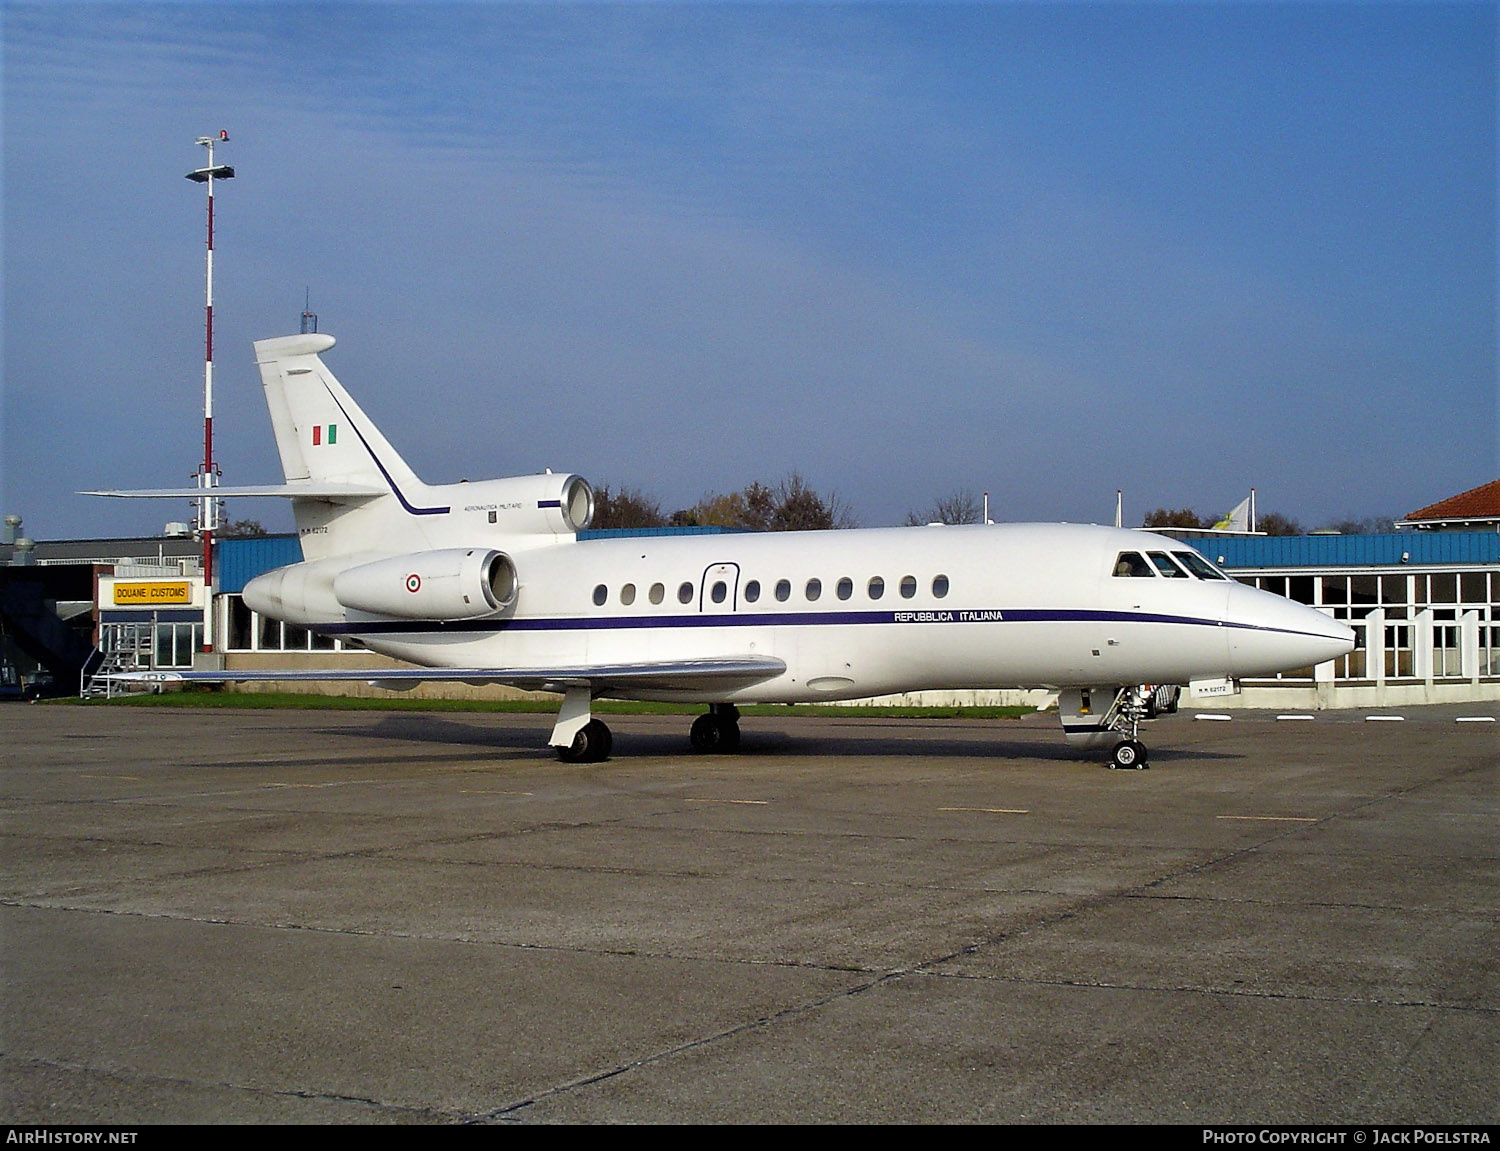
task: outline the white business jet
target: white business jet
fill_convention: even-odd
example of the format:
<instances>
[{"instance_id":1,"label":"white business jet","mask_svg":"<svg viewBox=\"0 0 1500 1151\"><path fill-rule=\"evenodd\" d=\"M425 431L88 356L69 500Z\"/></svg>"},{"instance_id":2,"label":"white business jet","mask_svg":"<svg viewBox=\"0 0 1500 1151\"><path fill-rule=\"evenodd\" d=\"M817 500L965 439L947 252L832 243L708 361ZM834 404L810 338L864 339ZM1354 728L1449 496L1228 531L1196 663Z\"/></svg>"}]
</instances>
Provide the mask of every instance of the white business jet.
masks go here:
<instances>
[{"instance_id":1,"label":"white business jet","mask_svg":"<svg viewBox=\"0 0 1500 1151\"><path fill-rule=\"evenodd\" d=\"M564 696L550 741L567 762L600 761L611 752L611 733L590 711L597 697L707 703L690 730L693 747L727 752L739 746L738 704L830 701L928 689L1057 688L1064 733L1074 746L1109 751L1115 768L1146 765L1138 726L1152 708L1150 685L1187 684L1206 692L1233 690L1238 679L1305 668L1338 657L1355 646L1351 629L1310 608L1236 583L1189 546L1164 536L1097 526L1031 524L577 539L593 515L593 491L577 474L544 474L434 486L419 480L321 361L334 338L306 334L258 341L255 350L285 476L284 485L217 488L215 495L290 497L306 560L254 577L243 590L244 603L257 612L422 666L396 669L137 673L158 681L371 680L393 688L436 679L550 690ZM90 494L195 498L199 488Z\"/></svg>"}]
</instances>

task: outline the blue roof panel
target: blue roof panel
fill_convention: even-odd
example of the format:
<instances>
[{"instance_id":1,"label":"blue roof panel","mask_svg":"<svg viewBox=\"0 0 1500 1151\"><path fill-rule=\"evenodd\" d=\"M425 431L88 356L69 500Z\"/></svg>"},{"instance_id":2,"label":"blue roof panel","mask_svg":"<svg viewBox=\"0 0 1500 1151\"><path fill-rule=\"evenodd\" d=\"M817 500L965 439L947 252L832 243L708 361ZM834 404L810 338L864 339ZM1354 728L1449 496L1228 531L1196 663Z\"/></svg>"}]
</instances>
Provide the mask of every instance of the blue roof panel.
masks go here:
<instances>
[{"instance_id":1,"label":"blue roof panel","mask_svg":"<svg viewBox=\"0 0 1500 1151\"><path fill-rule=\"evenodd\" d=\"M294 535L232 537L219 540L217 544L217 589L223 593L240 593L248 581L258 575L275 568L303 561L303 556L299 538Z\"/></svg>"},{"instance_id":2,"label":"blue roof panel","mask_svg":"<svg viewBox=\"0 0 1500 1151\"><path fill-rule=\"evenodd\" d=\"M1400 565L1500 564L1500 532L1475 532L1407 532L1366 535L1318 535L1275 537L1202 537L1186 541L1226 569L1259 568L1352 567L1364 568Z\"/></svg>"}]
</instances>

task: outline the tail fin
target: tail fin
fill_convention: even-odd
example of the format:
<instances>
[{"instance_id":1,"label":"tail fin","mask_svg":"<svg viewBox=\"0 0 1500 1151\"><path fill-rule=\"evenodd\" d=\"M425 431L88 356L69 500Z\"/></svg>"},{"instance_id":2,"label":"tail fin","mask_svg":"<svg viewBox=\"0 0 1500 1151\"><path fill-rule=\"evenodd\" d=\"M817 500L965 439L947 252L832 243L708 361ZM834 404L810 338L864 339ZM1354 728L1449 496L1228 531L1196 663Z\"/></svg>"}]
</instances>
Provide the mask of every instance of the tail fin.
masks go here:
<instances>
[{"instance_id":1,"label":"tail fin","mask_svg":"<svg viewBox=\"0 0 1500 1151\"><path fill-rule=\"evenodd\" d=\"M255 341L254 348L287 485L307 483L314 488L345 484L388 491L391 496L353 502L312 498L293 498L293 508L307 559L380 547L423 546L420 517L449 510L423 507L426 488L319 358L336 343L331 336L313 333Z\"/></svg>"},{"instance_id":2,"label":"tail fin","mask_svg":"<svg viewBox=\"0 0 1500 1151\"><path fill-rule=\"evenodd\" d=\"M342 482L401 488L420 488L420 481L321 361L319 354L335 346L333 337L323 334L308 334L255 341L254 346L286 481Z\"/></svg>"},{"instance_id":3,"label":"tail fin","mask_svg":"<svg viewBox=\"0 0 1500 1151\"><path fill-rule=\"evenodd\" d=\"M433 548L437 524L453 509L436 505L446 494L421 482L318 357L336 342L328 335L306 334L258 341L254 345L286 482L280 485L213 487L214 498L290 497L305 559ZM84 493L109 497L197 499L204 495L202 487L135 490L103 490ZM576 477L560 477L566 483L583 482Z\"/></svg>"}]
</instances>

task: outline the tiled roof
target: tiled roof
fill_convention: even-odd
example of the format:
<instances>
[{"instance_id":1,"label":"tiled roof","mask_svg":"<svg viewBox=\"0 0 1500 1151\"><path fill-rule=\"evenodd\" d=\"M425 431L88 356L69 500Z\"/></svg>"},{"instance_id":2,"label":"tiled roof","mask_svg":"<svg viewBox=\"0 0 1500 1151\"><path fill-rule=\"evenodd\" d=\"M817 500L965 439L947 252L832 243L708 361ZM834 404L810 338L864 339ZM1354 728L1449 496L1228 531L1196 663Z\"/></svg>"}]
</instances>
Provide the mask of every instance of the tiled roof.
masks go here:
<instances>
[{"instance_id":1,"label":"tiled roof","mask_svg":"<svg viewBox=\"0 0 1500 1151\"><path fill-rule=\"evenodd\" d=\"M1405 521L1469 520L1500 518L1500 479L1491 482L1412 512L1405 517Z\"/></svg>"}]
</instances>

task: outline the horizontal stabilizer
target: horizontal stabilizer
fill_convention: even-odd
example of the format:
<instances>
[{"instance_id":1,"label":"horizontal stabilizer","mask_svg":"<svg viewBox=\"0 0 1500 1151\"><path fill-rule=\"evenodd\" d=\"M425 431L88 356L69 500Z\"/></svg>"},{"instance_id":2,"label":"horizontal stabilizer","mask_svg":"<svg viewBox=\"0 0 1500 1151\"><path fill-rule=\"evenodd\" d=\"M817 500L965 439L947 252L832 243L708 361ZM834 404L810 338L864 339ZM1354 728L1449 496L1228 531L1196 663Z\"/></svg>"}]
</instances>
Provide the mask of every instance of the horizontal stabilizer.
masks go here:
<instances>
[{"instance_id":1,"label":"horizontal stabilizer","mask_svg":"<svg viewBox=\"0 0 1500 1151\"><path fill-rule=\"evenodd\" d=\"M289 483L276 485L224 486L205 489L198 487L122 490L97 490L78 493L84 495L121 498L167 498L198 499L210 494L213 498L296 498L348 502L362 501L389 494L389 489L363 484L337 483Z\"/></svg>"}]
</instances>

